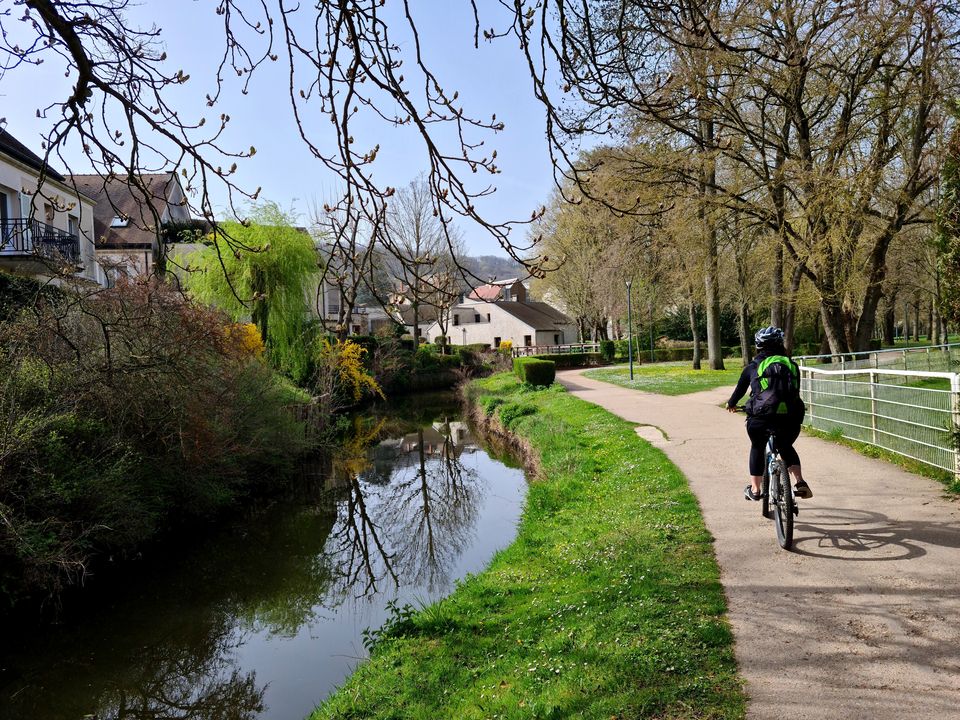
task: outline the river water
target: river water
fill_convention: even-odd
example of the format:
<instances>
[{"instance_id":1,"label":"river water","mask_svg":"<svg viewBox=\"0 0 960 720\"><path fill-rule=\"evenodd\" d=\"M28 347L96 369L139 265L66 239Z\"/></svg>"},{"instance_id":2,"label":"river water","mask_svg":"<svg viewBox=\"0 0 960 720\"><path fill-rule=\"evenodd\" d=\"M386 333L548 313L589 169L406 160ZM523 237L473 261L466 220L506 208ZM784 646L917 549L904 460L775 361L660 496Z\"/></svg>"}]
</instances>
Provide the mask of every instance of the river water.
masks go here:
<instances>
[{"instance_id":1,"label":"river water","mask_svg":"<svg viewBox=\"0 0 960 720\"><path fill-rule=\"evenodd\" d=\"M365 655L363 631L379 627L389 616L389 606L420 605L449 595L458 579L483 569L495 553L512 542L527 488L522 471L480 448L454 404L409 402L355 419L349 438L338 452L308 468L296 492L281 500L262 501L239 518L181 547L165 545L117 575L123 579L95 583L65 611L59 624L39 630L5 632L0 640L0 717L4 720L202 719L217 720L291 720L304 717L342 681Z\"/></svg>"}]
</instances>

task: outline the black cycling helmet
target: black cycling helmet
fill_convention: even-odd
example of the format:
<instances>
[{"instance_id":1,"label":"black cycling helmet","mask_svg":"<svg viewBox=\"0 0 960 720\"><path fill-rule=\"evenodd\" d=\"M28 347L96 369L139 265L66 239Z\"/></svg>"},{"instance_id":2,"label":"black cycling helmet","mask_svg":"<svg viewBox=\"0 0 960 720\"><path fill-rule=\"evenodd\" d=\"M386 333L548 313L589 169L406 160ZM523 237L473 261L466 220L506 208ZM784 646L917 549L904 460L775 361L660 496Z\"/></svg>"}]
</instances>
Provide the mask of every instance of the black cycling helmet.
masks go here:
<instances>
[{"instance_id":1,"label":"black cycling helmet","mask_svg":"<svg viewBox=\"0 0 960 720\"><path fill-rule=\"evenodd\" d=\"M784 332L778 327L770 326L762 328L756 332L754 339L757 350L762 350L783 347L784 341Z\"/></svg>"}]
</instances>

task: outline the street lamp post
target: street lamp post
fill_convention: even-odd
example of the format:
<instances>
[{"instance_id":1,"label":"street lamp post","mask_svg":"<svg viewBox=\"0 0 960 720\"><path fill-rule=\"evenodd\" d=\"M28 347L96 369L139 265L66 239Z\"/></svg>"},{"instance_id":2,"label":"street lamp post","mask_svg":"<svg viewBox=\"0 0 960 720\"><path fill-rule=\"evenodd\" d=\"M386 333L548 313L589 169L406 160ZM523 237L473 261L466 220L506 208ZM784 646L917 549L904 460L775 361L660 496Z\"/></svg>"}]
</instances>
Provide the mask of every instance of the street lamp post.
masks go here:
<instances>
[{"instance_id":1,"label":"street lamp post","mask_svg":"<svg viewBox=\"0 0 960 720\"><path fill-rule=\"evenodd\" d=\"M634 379L632 344L632 311L631 290L632 280L626 280L626 285L628 296L628 351L629 365L630 381Z\"/></svg>"}]
</instances>

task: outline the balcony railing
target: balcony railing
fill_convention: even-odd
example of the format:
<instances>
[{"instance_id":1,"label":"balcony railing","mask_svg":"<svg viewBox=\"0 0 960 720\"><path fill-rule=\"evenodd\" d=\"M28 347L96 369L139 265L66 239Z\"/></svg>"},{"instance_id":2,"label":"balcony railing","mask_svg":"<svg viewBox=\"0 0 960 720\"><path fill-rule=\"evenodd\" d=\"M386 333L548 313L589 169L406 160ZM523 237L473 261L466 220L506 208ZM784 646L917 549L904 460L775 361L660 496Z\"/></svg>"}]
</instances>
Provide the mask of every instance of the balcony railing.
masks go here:
<instances>
[{"instance_id":1,"label":"balcony railing","mask_svg":"<svg viewBox=\"0 0 960 720\"><path fill-rule=\"evenodd\" d=\"M28 219L8 219L0 221L0 256L8 255L37 255L51 260L75 265L80 262L80 253L79 238L75 235L42 222Z\"/></svg>"}]
</instances>

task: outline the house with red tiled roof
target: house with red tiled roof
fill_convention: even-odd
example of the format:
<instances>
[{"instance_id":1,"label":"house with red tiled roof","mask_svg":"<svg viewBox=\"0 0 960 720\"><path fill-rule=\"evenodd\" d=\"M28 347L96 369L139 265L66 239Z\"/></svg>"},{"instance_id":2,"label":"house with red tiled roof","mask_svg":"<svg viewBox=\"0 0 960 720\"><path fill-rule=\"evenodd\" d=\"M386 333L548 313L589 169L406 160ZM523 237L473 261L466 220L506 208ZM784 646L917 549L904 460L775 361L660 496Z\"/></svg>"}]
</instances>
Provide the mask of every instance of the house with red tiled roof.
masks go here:
<instances>
[{"instance_id":1,"label":"house with red tiled roof","mask_svg":"<svg viewBox=\"0 0 960 720\"><path fill-rule=\"evenodd\" d=\"M138 177L139 182L131 183L125 176L73 175L71 180L81 192L96 200L94 211L94 232L96 240L96 257L102 273L103 284L112 285L118 278L142 276L152 273L160 252L160 228L167 223L188 223L191 219L188 203L176 171L157 174L143 174Z\"/></svg>"},{"instance_id":2,"label":"house with red tiled roof","mask_svg":"<svg viewBox=\"0 0 960 720\"><path fill-rule=\"evenodd\" d=\"M578 341L577 327L572 319L547 303L528 300L525 286L517 278L481 285L467 293L463 302L454 306L450 311L451 318L447 329L450 344L485 344L497 349L502 341L510 341L514 347L570 344ZM432 341L441 333L438 322L427 328L426 337Z\"/></svg>"},{"instance_id":3,"label":"house with red tiled roof","mask_svg":"<svg viewBox=\"0 0 960 720\"><path fill-rule=\"evenodd\" d=\"M44 160L4 129L0 127L0 269L57 283L67 279L91 282L95 280L97 272L94 248L94 200L76 188L62 175L47 165Z\"/></svg>"},{"instance_id":4,"label":"house with red tiled roof","mask_svg":"<svg viewBox=\"0 0 960 720\"><path fill-rule=\"evenodd\" d=\"M491 281L472 290L468 293L465 299L469 301L495 302L500 300L526 302L526 288L516 277L502 281Z\"/></svg>"}]
</instances>

